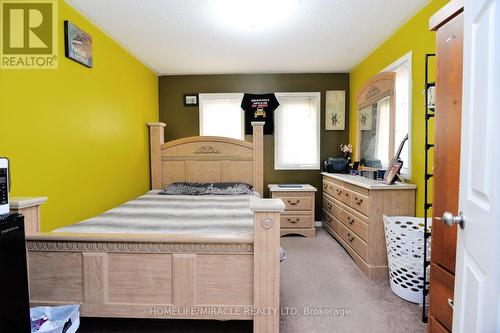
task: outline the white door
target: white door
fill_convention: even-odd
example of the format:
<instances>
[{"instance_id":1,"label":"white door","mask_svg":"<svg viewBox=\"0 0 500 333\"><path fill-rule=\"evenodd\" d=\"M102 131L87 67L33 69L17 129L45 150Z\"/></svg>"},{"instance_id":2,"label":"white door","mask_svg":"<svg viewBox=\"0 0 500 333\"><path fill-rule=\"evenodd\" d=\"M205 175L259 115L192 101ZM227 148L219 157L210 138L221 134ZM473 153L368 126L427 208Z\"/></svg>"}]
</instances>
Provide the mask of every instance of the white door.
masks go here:
<instances>
[{"instance_id":1,"label":"white door","mask_svg":"<svg viewBox=\"0 0 500 333\"><path fill-rule=\"evenodd\" d=\"M466 333L475 332L495 333L500 331L500 0L464 0L464 61L462 123L459 206L464 215L465 228L458 230L453 331Z\"/></svg>"}]
</instances>

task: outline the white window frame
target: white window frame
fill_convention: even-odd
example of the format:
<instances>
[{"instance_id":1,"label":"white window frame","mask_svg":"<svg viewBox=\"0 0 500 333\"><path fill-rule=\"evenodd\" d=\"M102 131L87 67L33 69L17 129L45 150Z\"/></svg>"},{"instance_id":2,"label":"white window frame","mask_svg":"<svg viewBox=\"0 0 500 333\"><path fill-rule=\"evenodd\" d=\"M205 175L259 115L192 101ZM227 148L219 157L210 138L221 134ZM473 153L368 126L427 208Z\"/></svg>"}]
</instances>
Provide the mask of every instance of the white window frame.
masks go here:
<instances>
[{"instance_id":1,"label":"white window frame","mask_svg":"<svg viewBox=\"0 0 500 333\"><path fill-rule=\"evenodd\" d=\"M320 170L320 154L321 118L321 92L282 92L280 93L274 93L279 103L280 97L309 97L316 98L317 101L316 106L316 115L317 119L316 122L317 126L316 141L317 143L316 150L317 162L313 165L279 165L277 156L280 139L278 130L280 125L277 119L276 114L277 110L275 111L274 124L275 129L274 140L274 170Z\"/></svg>"},{"instance_id":2,"label":"white window frame","mask_svg":"<svg viewBox=\"0 0 500 333\"><path fill-rule=\"evenodd\" d=\"M382 70L381 72L390 72L394 71L399 67L407 63L409 67L409 73L408 96L409 97L408 104L408 140L406 143L408 146L408 159L407 172L405 173L401 172L401 176L406 179L411 179L412 171L412 108L412 89L413 91L412 78L413 71L412 62L412 51L410 51L404 55L400 58Z\"/></svg>"},{"instance_id":3,"label":"white window frame","mask_svg":"<svg viewBox=\"0 0 500 333\"><path fill-rule=\"evenodd\" d=\"M200 93L198 103L199 101L199 132L200 136L203 136L203 99L238 99L242 100L244 93ZM245 115L243 110L240 106L241 122L241 130L242 136L239 140L245 140Z\"/></svg>"}]
</instances>

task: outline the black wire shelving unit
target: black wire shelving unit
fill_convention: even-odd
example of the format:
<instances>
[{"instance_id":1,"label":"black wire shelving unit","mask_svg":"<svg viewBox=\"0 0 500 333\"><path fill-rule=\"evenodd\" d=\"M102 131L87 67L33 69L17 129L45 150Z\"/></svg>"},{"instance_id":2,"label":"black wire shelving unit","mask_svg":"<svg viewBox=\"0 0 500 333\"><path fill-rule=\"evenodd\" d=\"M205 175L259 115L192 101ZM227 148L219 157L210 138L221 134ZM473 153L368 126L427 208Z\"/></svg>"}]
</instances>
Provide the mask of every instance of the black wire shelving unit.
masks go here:
<instances>
[{"instance_id":1,"label":"black wire shelving unit","mask_svg":"<svg viewBox=\"0 0 500 333\"><path fill-rule=\"evenodd\" d=\"M431 236L431 231L428 225L429 212L432 207L432 203L429 200L429 183L433 175L429 170L429 152L434 148L434 144L430 142L429 138L430 124L431 120L434 119L435 113L435 105L429 106L429 91L435 87L435 82L429 82L429 76L430 60L435 57L435 54L425 54L425 106L424 104L425 111L425 153L424 180L425 178L424 187L424 244L423 249L424 253L423 274L423 281L422 320L425 324L428 321L426 299L429 292L429 285L427 273L428 268L431 262L427 260L427 245Z\"/></svg>"}]
</instances>

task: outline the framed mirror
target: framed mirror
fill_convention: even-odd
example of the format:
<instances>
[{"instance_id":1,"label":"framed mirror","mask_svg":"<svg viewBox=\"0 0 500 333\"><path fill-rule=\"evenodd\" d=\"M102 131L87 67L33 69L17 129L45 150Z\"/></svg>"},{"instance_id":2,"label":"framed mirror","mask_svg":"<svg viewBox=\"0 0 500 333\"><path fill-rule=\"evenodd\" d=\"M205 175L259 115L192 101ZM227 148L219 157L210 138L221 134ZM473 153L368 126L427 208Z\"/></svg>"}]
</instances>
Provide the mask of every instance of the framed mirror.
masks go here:
<instances>
[{"instance_id":1,"label":"framed mirror","mask_svg":"<svg viewBox=\"0 0 500 333\"><path fill-rule=\"evenodd\" d=\"M395 86L396 72L382 72L371 78L360 91L357 97L357 104L358 114L357 129L358 137L355 158L360 164L364 170L373 170L386 169L390 161L395 155L395 123L396 101Z\"/></svg>"}]
</instances>

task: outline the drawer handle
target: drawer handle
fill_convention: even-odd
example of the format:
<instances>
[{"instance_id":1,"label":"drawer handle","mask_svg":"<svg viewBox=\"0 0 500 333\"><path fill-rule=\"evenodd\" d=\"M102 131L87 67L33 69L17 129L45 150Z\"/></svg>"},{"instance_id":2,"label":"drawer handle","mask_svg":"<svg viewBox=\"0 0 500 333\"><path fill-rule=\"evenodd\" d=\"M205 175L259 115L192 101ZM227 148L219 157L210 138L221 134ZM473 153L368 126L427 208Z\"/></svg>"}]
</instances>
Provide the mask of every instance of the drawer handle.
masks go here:
<instances>
[{"instance_id":1,"label":"drawer handle","mask_svg":"<svg viewBox=\"0 0 500 333\"><path fill-rule=\"evenodd\" d=\"M326 184L324 184L323 187L326 191L328 189L328 185Z\"/></svg>"},{"instance_id":2,"label":"drawer handle","mask_svg":"<svg viewBox=\"0 0 500 333\"><path fill-rule=\"evenodd\" d=\"M299 222L300 220L300 218L293 219L291 218L287 218L287 221L290 223L294 223L294 224Z\"/></svg>"},{"instance_id":3,"label":"drawer handle","mask_svg":"<svg viewBox=\"0 0 500 333\"><path fill-rule=\"evenodd\" d=\"M354 241L354 236L352 236L349 232L347 233L348 239L351 243L352 242Z\"/></svg>"},{"instance_id":4,"label":"drawer handle","mask_svg":"<svg viewBox=\"0 0 500 333\"><path fill-rule=\"evenodd\" d=\"M453 312L454 308L454 301L452 299L448 298L447 302L450 307L452 310Z\"/></svg>"},{"instance_id":5,"label":"drawer handle","mask_svg":"<svg viewBox=\"0 0 500 333\"><path fill-rule=\"evenodd\" d=\"M363 203L363 199L361 198L355 197L355 201L357 205L361 205Z\"/></svg>"},{"instance_id":6,"label":"drawer handle","mask_svg":"<svg viewBox=\"0 0 500 333\"><path fill-rule=\"evenodd\" d=\"M337 188L336 191L338 195L341 195L342 192L343 191Z\"/></svg>"},{"instance_id":7,"label":"drawer handle","mask_svg":"<svg viewBox=\"0 0 500 333\"><path fill-rule=\"evenodd\" d=\"M287 201L290 205L294 205L293 206L298 204L299 202L300 204L300 200L296 200L295 202L290 201L292 200L287 200Z\"/></svg>"},{"instance_id":8,"label":"drawer handle","mask_svg":"<svg viewBox=\"0 0 500 333\"><path fill-rule=\"evenodd\" d=\"M349 197L349 193L346 192L345 195L347 197Z\"/></svg>"},{"instance_id":9,"label":"drawer handle","mask_svg":"<svg viewBox=\"0 0 500 333\"><path fill-rule=\"evenodd\" d=\"M332 209L332 203L328 202L327 205L329 209Z\"/></svg>"},{"instance_id":10,"label":"drawer handle","mask_svg":"<svg viewBox=\"0 0 500 333\"><path fill-rule=\"evenodd\" d=\"M349 224L352 225L355 221L356 220L352 219L348 216L347 219Z\"/></svg>"},{"instance_id":11,"label":"drawer handle","mask_svg":"<svg viewBox=\"0 0 500 333\"><path fill-rule=\"evenodd\" d=\"M330 222L332 222L332 218L331 217L327 217L327 221Z\"/></svg>"}]
</instances>

